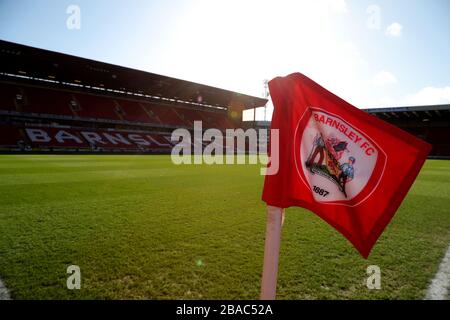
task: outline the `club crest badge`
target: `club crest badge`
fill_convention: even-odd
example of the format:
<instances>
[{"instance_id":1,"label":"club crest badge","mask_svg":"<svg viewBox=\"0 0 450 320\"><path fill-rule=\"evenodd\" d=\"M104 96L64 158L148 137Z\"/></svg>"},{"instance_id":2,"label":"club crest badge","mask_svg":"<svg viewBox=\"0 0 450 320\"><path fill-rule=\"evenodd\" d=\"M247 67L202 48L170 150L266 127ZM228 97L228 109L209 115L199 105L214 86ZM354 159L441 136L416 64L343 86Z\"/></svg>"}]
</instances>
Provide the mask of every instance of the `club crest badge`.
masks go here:
<instances>
[{"instance_id":1,"label":"club crest badge","mask_svg":"<svg viewBox=\"0 0 450 320\"><path fill-rule=\"evenodd\" d=\"M354 206L362 202L376 187L381 177L386 161L386 157L383 151L378 145L362 132L343 119L318 108L311 108L300 120L297 128L295 141L297 170L302 180L310 189L316 201L324 203L340 204Z\"/></svg>"}]
</instances>

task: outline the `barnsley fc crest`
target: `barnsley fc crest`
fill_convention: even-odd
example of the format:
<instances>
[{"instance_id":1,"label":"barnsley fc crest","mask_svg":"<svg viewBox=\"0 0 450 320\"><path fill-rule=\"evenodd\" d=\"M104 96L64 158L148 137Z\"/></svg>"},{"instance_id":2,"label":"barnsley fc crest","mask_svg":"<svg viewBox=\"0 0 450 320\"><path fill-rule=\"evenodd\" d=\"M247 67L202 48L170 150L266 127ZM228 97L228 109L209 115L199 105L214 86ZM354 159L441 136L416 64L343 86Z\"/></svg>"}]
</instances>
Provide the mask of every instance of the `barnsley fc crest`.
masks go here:
<instances>
[{"instance_id":1,"label":"barnsley fc crest","mask_svg":"<svg viewBox=\"0 0 450 320\"><path fill-rule=\"evenodd\" d=\"M386 156L380 147L361 131L339 117L318 108L312 108L300 119L297 129L295 144L296 144L296 161L297 169L303 182L310 188L316 201L326 203L341 204L354 206L362 202L375 189L382 174L386 160Z\"/></svg>"}]
</instances>

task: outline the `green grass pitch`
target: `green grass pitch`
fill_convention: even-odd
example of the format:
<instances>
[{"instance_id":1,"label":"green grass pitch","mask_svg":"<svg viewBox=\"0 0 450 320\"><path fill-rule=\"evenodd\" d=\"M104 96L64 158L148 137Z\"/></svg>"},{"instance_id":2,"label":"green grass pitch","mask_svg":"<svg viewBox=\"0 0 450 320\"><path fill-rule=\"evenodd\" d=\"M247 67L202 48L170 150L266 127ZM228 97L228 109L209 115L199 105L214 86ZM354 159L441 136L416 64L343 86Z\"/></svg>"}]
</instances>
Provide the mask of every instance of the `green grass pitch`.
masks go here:
<instances>
[{"instance_id":1,"label":"green grass pitch","mask_svg":"<svg viewBox=\"0 0 450 320\"><path fill-rule=\"evenodd\" d=\"M0 156L0 275L14 299L258 299L262 266L266 212L261 197L263 181L258 165L174 166L168 156L44 155ZM282 242L278 288L278 299L422 299L450 241L450 161L428 161L398 212L378 242L368 260L362 259L346 239L312 213L300 208L287 209ZM378 265L381 269L381 290L370 290L366 287L367 265ZM67 290L68 265L81 266L81 290Z\"/></svg>"}]
</instances>

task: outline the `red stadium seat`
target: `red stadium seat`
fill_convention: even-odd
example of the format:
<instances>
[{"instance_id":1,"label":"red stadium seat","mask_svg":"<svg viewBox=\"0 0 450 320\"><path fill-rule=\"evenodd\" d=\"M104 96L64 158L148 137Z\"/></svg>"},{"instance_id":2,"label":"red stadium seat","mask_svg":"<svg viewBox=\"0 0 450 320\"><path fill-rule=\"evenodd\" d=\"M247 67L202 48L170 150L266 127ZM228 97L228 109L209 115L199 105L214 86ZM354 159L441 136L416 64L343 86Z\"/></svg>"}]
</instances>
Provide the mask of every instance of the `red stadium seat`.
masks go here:
<instances>
[{"instance_id":1,"label":"red stadium seat","mask_svg":"<svg viewBox=\"0 0 450 320\"><path fill-rule=\"evenodd\" d=\"M116 106L113 100L109 98L91 95L76 93L78 94L73 94L79 105L79 109L76 113L78 116L86 118L103 119L117 120L121 120L116 110Z\"/></svg>"},{"instance_id":2,"label":"red stadium seat","mask_svg":"<svg viewBox=\"0 0 450 320\"><path fill-rule=\"evenodd\" d=\"M202 121L203 128L217 128L223 130L227 128L236 128L225 112L219 112L166 105L160 105L124 99L80 93L73 93L66 91L25 86L18 86L6 84L0 84L0 109L4 110L40 114L45 114L69 116L77 116L82 118L137 122L178 127L192 127L195 121ZM22 102L16 101L19 94L23 97Z\"/></svg>"},{"instance_id":3,"label":"red stadium seat","mask_svg":"<svg viewBox=\"0 0 450 320\"><path fill-rule=\"evenodd\" d=\"M216 128L223 130L235 127L225 112L195 109L159 104L154 104L121 98L96 95L23 85L4 84L0 85L0 109L26 113L43 120L43 124L47 123L47 126L35 126L25 123L16 127L9 125L0 125L0 147L13 150L27 150L28 146L36 150L80 150L100 152L148 152L165 153L170 152L173 144L170 140L170 133L155 133L151 131L142 131L142 127L137 127L138 131L110 129L94 129L102 122L98 120L105 120L128 121L127 126L134 122L160 126L192 128L194 121L202 121L203 129ZM50 126L49 123L60 121L49 115L55 115L84 118L92 123L75 119L70 120L71 127ZM83 130L74 126L84 126L89 125Z\"/></svg>"},{"instance_id":4,"label":"red stadium seat","mask_svg":"<svg viewBox=\"0 0 450 320\"><path fill-rule=\"evenodd\" d=\"M144 151L161 150L170 151L172 144L166 134L136 131L98 130L89 128L81 129L66 128L46 127L29 127L24 129L27 139L33 148L43 149L47 148L58 149L82 149L98 151L125 152L130 151L135 152ZM10 139L9 143L16 144L16 139Z\"/></svg>"},{"instance_id":5,"label":"red stadium seat","mask_svg":"<svg viewBox=\"0 0 450 320\"><path fill-rule=\"evenodd\" d=\"M118 104L123 111L122 116L124 120L134 122L132 121L147 123L153 123L160 124L160 122L157 118L149 116L150 115L139 102L132 101L126 100L116 99Z\"/></svg>"},{"instance_id":6,"label":"red stadium seat","mask_svg":"<svg viewBox=\"0 0 450 320\"><path fill-rule=\"evenodd\" d=\"M1 125L0 128L0 147L16 147L18 144L18 142L25 139L20 130L18 127Z\"/></svg>"},{"instance_id":7,"label":"red stadium seat","mask_svg":"<svg viewBox=\"0 0 450 320\"><path fill-rule=\"evenodd\" d=\"M164 105L158 106L147 103L143 103L143 105L150 114L159 119L161 123L171 126L182 126L186 127L191 126L188 122L180 118L178 114L174 112L173 107Z\"/></svg>"},{"instance_id":8,"label":"red stadium seat","mask_svg":"<svg viewBox=\"0 0 450 320\"><path fill-rule=\"evenodd\" d=\"M74 130L66 128L52 128L44 127L46 128L36 127L30 127L24 129L28 140L29 140L34 148L88 148L89 146L79 133Z\"/></svg>"},{"instance_id":9,"label":"red stadium seat","mask_svg":"<svg viewBox=\"0 0 450 320\"><path fill-rule=\"evenodd\" d=\"M209 121L210 121L215 128L218 128L223 130L228 129L234 128L236 127L228 118L228 117L227 113L221 112L216 112L210 111L212 112L203 112L202 115Z\"/></svg>"},{"instance_id":10,"label":"red stadium seat","mask_svg":"<svg viewBox=\"0 0 450 320\"><path fill-rule=\"evenodd\" d=\"M19 88L15 86L2 83L0 83L0 110L15 111L17 111L15 103L16 95L20 93L21 95L21 92Z\"/></svg>"},{"instance_id":11,"label":"red stadium seat","mask_svg":"<svg viewBox=\"0 0 450 320\"><path fill-rule=\"evenodd\" d=\"M73 112L70 108L70 104L71 98L70 94L66 92L54 90L29 87L24 87L24 91L26 96L26 103L22 106L21 111L34 113L73 116Z\"/></svg>"},{"instance_id":12,"label":"red stadium seat","mask_svg":"<svg viewBox=\"0 0 450 320\"><path fill-rule=\"evenodd\" d=\"M195 120L196 121L202 121L204 120L196 110L191 110L184 108L173 108L174 111L178 116L180 118L186 123L190 126L192 126Z\"/></svg>"}]
</instances>

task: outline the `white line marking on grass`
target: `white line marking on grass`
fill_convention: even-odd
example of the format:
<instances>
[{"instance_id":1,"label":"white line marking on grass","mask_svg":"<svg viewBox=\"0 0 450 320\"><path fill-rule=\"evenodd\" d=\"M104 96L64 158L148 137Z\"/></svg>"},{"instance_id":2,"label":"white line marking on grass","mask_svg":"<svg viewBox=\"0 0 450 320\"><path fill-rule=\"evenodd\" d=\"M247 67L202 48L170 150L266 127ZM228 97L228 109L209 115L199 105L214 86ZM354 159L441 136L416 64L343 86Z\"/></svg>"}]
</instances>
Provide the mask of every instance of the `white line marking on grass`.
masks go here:
<instances>
[{"instance_id":1,"label":"white line marking on grass","mask_svg":"<svg viewBox=\"0 0 450 320\"><path fill-rule=\"evenodd\" d=\"M0 278L0 300L9 300L11 299L9 293L8 289L6 288Z\"/></svg>"},{"instance_id":2,"label":"white line marking on grass","mask_svg":"<svg viewBox=\"0 0 450 320\"><path fill-rule=\"evenodd\" d=\"M450 244L436 274L431 283L428 289L425 299L428 300L446 300L448 292L448 287L450 284Z\"/></svg>"}]
</instances>

